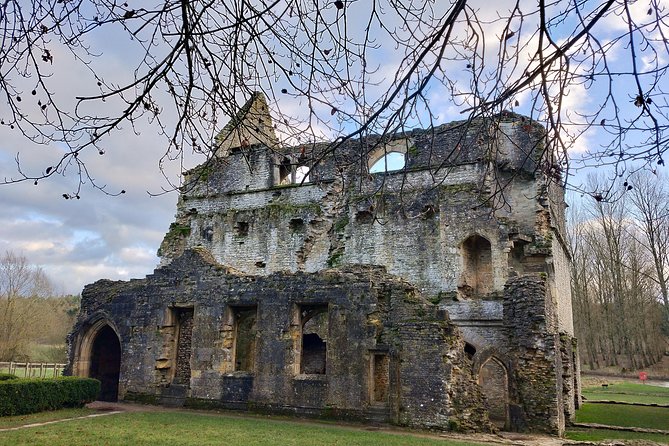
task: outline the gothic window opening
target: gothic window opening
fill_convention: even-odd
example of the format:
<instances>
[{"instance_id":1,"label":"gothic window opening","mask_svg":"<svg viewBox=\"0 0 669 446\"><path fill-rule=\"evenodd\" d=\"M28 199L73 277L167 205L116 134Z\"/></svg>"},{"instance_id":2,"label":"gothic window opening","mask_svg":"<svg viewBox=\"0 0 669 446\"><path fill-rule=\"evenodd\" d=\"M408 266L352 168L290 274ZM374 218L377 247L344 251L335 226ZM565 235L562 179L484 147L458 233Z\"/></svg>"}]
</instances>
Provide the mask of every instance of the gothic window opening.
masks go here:
<instances>
[{"instance_id":1,"label":"gothic window opening","mask_svg":"<svg viewBox=\"0 0 669 446\"><path fill-rule=\"evenodd\" d=\"M398 152L389 152L383 156L372 164L369 171L372 173L388 172L400 170L405 167L405 154Z\"/></svg>"},{"instance_id":2,"label":"gothic window opening","mask_svg":"<svg viewBox=\"0 0 669 446\"><path fill-rule=\"evenodd\" d=\"M406 165L407 159L407 155L410 149L415 151L415 147L409 139L403 138L386 142L383 144L379 144L369 152L368 163L369 173L379 173L397 171L403 169Z\"/></svg>"},{"instance_id":3,"label":"gothic window opening","mask_svg":"<svg viewBox=\"0 0 669 446\"><path fill-rule=\"evenodd\" d=\"M472 235L461 244L462 270L458 288L461 296L467 298L480 297L491 292L493 283L492 262L492 251L490 242L485 238L478 235Z\"/></svg>"},{"instance_id":4,"label":"gothic window opening","mask_svg":"<svg viewBox=\"0 0 669 446\"><path fill-rule=\"evenodd\" d=\"M242 371L253 372L255 368L256 346L256 338L257 330L256 326L257 316L257 307L241 307L233 309L235 330L234 357L235 371Z\"/></svg>"},{"instance_id":5,"label":"gothic window opening","mask_svg":"<svg viewBox=\"0 0 669 446\"><path fill-rule=\"evenodd\" d=\"M389 357L387 353L376 353L372 355L372 403L382 404L386 404L388 400L389 386Z\"/></svg>"},{"instance_id":6,"label":"gothic window opening","mask_svg":"<svg viewBox=\"0 0 669 446\"><path fill-rule=\"evenodd\" d=\"M327 347L328 319L328 309L327 305L302 305L300 308L301 336L300 369L300 374L326 374Z\"/></svg>"},{"instance_id":7,"label":"gothic window opening","mask_svg":"<svg viewBox=\"0 0 669 446\"><path fill-rule=\"evenodd\" d=\"M175 384L189 385L191 376L191 347L193 324L193 307L188 308L173 308L174 318L176 322L176 343L175 366L174 376L172 382Z\"/></svg>"}]
</instances>

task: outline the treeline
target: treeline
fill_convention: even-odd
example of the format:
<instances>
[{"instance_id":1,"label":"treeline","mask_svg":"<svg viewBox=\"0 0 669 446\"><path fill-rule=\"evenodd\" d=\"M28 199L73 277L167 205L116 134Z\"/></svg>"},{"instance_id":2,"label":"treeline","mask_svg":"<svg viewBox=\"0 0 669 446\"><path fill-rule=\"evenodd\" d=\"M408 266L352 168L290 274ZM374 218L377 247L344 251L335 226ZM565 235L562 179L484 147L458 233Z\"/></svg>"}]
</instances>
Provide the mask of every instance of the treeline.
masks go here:
<instances>
[{"instance_id":1,"label":"treeline","mask_svg":"<svg viewBox=\"0 0 669 446\"><path fill-rule=\"evenodd\" d=\"M588 369L615 366L621 369L634 370L647 367L659 361L666 350L669 331L669 191L666 178L644 173L614 185L614 189L625 191L611 200L593 199L572 207L570 214L570 243L572 259L571 279L575 330L578 338L582 363ZM596 191L598 185L592 180L590 187Z\"/></svg>"},{"instance_id":2,"label":"treeline","mask_svg":"<svg viewBox=\"0 0 669 446\"><path fill-rule=\"evenodd\" d=\"M65 338L73 324L79 309L79 296L55 296L53 287L47 277L41 269L30 264L25 257L7 251L0 259L0 361L61 362L66 362Z\"/></svg>"}]
</instances>

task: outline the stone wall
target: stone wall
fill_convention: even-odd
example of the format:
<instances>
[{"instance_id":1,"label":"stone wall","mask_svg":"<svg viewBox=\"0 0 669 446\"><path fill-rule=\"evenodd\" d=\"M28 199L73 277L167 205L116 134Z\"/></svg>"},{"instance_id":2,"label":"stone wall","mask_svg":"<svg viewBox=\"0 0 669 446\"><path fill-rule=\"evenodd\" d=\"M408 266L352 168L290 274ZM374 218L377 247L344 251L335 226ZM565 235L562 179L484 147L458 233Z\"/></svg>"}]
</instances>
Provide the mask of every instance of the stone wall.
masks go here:
<instances>
[{"instance_id":1,"label":"stone wall","mask_svg":"<svg viewBox=\"0 0 669 446\"><path fill-rule=\"evenodd\" d=\"M83 296L86 304L75 328L75 336L86 336L87 321L101 314L118 329L124 352L121 365L120 394L123 399L146 401L184 398L182 404L197 406L201 405L325 416L337 416L366 419L368 410L385 413L385 418L406 425L466 430L485 430L488 425L482 398L462 349L463 343L458 330L411 285L386 273L380 268L360 267L309 274L276 273L265 277L239 275L213 261L204 251L189 251L145 279L116 284L111 290L105 280L86 286ZM295 323L296 312L305 308L322 308L326 317L317 330L326 340L326 369L324 374L300 374L300 351L301 325ZM257 308L254 370L235 371L234 344L229 335L229 312L239 308ZM381 379L372 367L374 358L380 352L387 356L388 362L382 370L389 375ZM374 398L374 383L386 379L387 402ZM160 328L176 323L177 337ZM162 345L177 343L167 354ZM182 335L190 333L190 346ZM189 358L181 357L189 347ZM77 361L73 350L71 362Z\"/></svg>"}]
</instances>

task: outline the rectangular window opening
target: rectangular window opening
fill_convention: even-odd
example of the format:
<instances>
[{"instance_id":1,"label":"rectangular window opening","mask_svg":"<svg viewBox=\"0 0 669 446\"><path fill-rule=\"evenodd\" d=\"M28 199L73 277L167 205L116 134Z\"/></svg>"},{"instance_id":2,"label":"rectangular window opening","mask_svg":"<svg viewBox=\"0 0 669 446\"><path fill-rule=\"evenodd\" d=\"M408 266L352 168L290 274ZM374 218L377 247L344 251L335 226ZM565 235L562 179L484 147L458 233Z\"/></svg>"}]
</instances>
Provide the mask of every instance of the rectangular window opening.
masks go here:
<instances>
[{"instance_id":1,"label":"rectangular window opening","mask_svg":"<svg viewBox=\"0 0 669 446\"><path fill-rule=\"evenodd\" d=\"M387 353L374 353L372 356L372 403L386 404L388 400L389 380L389 357Z\"/></svg>"},{"instance_id":2,"label":"rectangular window opening","mask_svg":"<svg viewBox=\"0 0 669 446\"><path fill-rule=\"evenodd\" d=\"M234 320L235 339L234 344L234 371L240 371L253 372L255 369L257 324L257 306L250 307L237 307L232 309Z\"/></svg>"},{"instance_id":3,"label":"rectangular window opening","mask_svg":"<svg viewBox=\"0 0 669 446\"><path fill-rule=\"evenodd\" d=\"M192 307L180 308L182 307L172 308L172 317L176 324L175 336L176 335L175 361L174 375L172 381L175 384L183 384L187 385L190 383L191 373L192 334L193 328L193 319L194 311Z\"/></svg>"},{"instance_id":4,"label":"rectangular window opening","mask_svg":"<svg viewBox=\"0 0 669 446\"><path fill-rule=\"evenodd\" d=\"M327 347L328 325L328 308L327 304L321 304L317 305L300 305L300 312L301 341L300 362L300 374L326 374Z\"/></svg>"}]
</instances>

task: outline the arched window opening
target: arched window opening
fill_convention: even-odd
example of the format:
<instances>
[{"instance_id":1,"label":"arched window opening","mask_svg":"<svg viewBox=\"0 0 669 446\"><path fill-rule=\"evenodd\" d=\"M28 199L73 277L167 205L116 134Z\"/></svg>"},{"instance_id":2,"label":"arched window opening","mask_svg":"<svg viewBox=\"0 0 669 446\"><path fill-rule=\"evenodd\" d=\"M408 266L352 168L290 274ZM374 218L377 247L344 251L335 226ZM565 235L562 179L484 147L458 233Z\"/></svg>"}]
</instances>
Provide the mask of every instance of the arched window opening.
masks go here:
<instances>
[{"instance_id":1,"label":"arched window opening","mask_svg":"<svg viewBox=\"0 0 669 446\"><path fill-rule=\"evenodd\" d=\"M482 365L479 374L478 381L485 398L485 405L492 423L501 428L507 427L508 415L508 378L507 371L503 364L496 357L491 357Z\"/></svg>"},{"instance_id":2,"label":"arched window opening","mask_svg":"<svg viewBox=\"0 0 669 446\"><path fill-rule=\"evenodd\" d=\"M465 298L480 297L491 292L493 280L492 263L492 252L490 242L485 238L478 235L472 235L461 244L462 270L458 288L461 296Z\"/></svg>"},{"instance_id":3,"label":"arched window opening","mask_svg":"<svg viewBox=\"0 0 669 446\"><path fill-rule=\"evenodd\" d=\"M370 168L370 173L390 172L400 170L404 168L406 160L405 159L405 154L400 152L388 152L379 159L372 164Z\"/></svg>"},{"instance_id":4,"label":"arched window opening","mask_svg":"<svg viewBox=\"0 0 669 446\"><path fill-rule=\"evenodd\" d=\"M97 379L101 382L101 390L98 399L102 401L117 401L118 397L118 388L120 372L121 351L120 342L115 332L109 325L106 325L97 332L92 345L90 363L89 377Z\"/></svg>"}]
</instances>

